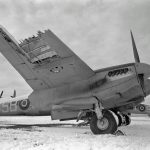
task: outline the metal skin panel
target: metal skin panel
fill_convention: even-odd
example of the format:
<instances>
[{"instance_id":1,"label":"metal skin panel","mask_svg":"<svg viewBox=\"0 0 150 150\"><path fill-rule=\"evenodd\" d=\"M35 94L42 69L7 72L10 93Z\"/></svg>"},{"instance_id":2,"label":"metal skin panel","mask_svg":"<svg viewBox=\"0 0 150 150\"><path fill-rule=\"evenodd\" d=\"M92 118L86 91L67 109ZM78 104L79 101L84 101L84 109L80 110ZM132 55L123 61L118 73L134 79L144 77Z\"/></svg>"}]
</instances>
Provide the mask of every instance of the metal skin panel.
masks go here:
<instances>
[{"instance_id":1,"label":"metal skin panel","mask_svg":"<svg viewBox=\"0 0 150 150\"><path fill-rule=\"evenodd\" d=\"M23 44L18 45L14 39L8 35L6 31L1 28L0 37L0 50L1 52L22 76L33 89L33 92L28 96L21 98L6 99L0 102L0 115L51 115L53 119L63 119L76 118L78 113L82 110L89 110L93 109L94 103L101 102L103 109L119 108L124 111L128 109L126 106L130 105L133 107L142 101L144 97L150 94L150 82L148 78L150 75L150 66L143 63L133 63L115 66L93 71L63 43L49 30L46 31L39 36L41 37L34 37L29 45ZM139 74L143 76L139 78Z\"/></svg>"},{"instance_id":2,"label":"metal skin panel","mask_svg":"<svg viewBox=\"0 0 150 150\"><path fill-rule=\"evenodd\" d=\"M38 79L38 78L34 71L33 73L32 66L28 61L26 57L24 57L20 49L18 48L20 47L13 42L14 41L9 42L5 39L4 38L1 33L0 36L0 51L11 64L20 74L30 86L33 89L39 89L48 87L43 81ZM19 54L18 50L19 51L21 52Z\"/></svg>"},{"instance_id":3,"label":"metal skin panel","mask_svg":"<svg viewBox=\"0 0 150 150\"><path fill-rule=\"evenodd\" d=\"M8 32L2 28L1 27L0 38L0 46L1 44L0 50L1 52L13 66L21 75L31 87L32 89L36 90L61 86L64 84L68 84L77 81L87 79L95 74L89 66L88 66L77 56L62 42L50 31L49 30L42 34L39 38L36 42L32 42L28 44L22 45L17 44L14 42L12 37L10 37ZM49 52L50 52L47 57L50 55L52 56L49 58L45 58L45 56ZM43 47L39 45L41 44L42 46L44 42L47 46ZM31 61L33 61L34 56L36 60L37 59L36 63ZM39 51L38 47L40 47L41 51L37 53L37 49ZM40 53L44 53L45 51L45 55L40 56ZM29 55L29 50L31 51L30 54ZM29 56L31 56L31 52L32 52L32 57ZM34 43L35 45L37 47L34 47Z\"/></svg>"},{"instance_id":4,"label":"metal skin panel","mask_svg":"<svg viewBox=\"0 0 150 150\"><path fill-rule=\"evenodd\" d=\"M64 84L68 84L79 81L87 79L95 74L93 70L88 66L77 56L57 37L49 30L47 30L43 35L42 33L41 39L47 43L50 47L49 51L55 51L56 53L58 58L54 60L53 60L49 63L42 65L35 66L34 70L37 71L38 74L40 78L44 79L47 83L48 84L52 85L52 87L62 86Z\"/></svg>"},{"instance_id":5,"label":"metal skin panel","mask_svg":"<svg viewBox=\"0 0 150 150\"><path fill-rule=\"evenodd\" d=\"M131 103L132 98L143 96L143 93L140 85L137 79L135 68L134 64L129 64L128 67L131 68L132 72L131 76L128 76L114 80L109 80L111 79L107 78L108 70L100 72L97 72L96 76L84 81L71 84L49 90L45 90L37 92L33 92L29 98L39 101L40 107L39 105L39 109L44 108L50 109L53 113L51 114L54 114L52 106L59 106L59 112L64 111L62 110L72 109L72 111L77 110L79 111L83 109L87 109L92 108L96 100L94 97L98 98L98 100L102 102L104 108L110 108L119 107L123 105L128 105L126 104ZM101 76L105 76L105 80L101 81ZM58 118L58 111L54 110L57 114L57 120ZM100 81L100 85L96 82L93 81ZM124 68L123 64L120 68ZM91 98L91 105L89 105L89 104ZM56 114L52 118L55 119ZM117 66L116 66L117 69L119 67ZM115 66L112 70L114 69L115 70ZM49 104L49 108L47 107ZM66 116L63 117L66 118ZM82 107L85 106L84 108Z\"/></svg>"},{"instance_id":6,"label":"metal skin panel","mask_svg":"<svg viewBox=\"0 0 150 150\"><path fill-rule=\"evenodd\" d=\"M95 77L94 80L96 81L92 81L92 83L96 83L98 85L94 87L92 87L93 95L97 97L102 103L104 107L104 108L108 108L117 107L121 105L124 105L129 102L127 101L135 97L143 96L143 92L139 83L136 72L134 64L127 64L129 65L125 65L119 66L119 68L126 68L126 67L130 69L130 74L128 75L119 77L118 75L111 78L108 77L108 72L107 70L100 71L99 74L97 71L97 80ZM98 80L98 78L102 73L105 78L106 78L102 84L101 80ZM114 67L109 70L109 71L118 69L118 67L114 68L116 67Z\"/></svg>"},{"instance_id":7,"label":"metal skin panel","mask_svg":"<svg viewBox=\"0 0 150 150\"><path fill-rule=\"evenodd\" d=\"M88 66L71 50L53 33L51 32L53 31L48 30L44 32L46 33L42 35L44 36L42 37L50 46L52 50L55 50L58 55L59 56L63 59L70 57L72 57L74 61L74 65L73 66L75 70L76 74L78 74L79 77L83 79L87 79L95 74L93 70Z\"/></svg>"},{"instance_id":8,"label":"metal skin panel","mask_svg":"<svg viewBox=\"0 0 150 150\"><path fill-rule=\"evenodd\" d=\"M52 120L55 120L60 119L58 120L64 119L68 119L68 118L72 119L73 117L75 120L79 112L77 109L77 111L69 110L59 110L57 111L53 111L51 115L52 116Z\"/></svg>"},{"instance_id":9,"label":"metal skin panel","mask_svg":"<svg viewBox=\"0 0 150 150\"><path fill-rule=\"evenodd\" d=\"M67 109L72 109L72 111L77 110L79 111L83 109L92 109L93 105L91 104L94 104L96 100L94 97L97 97L102 103L104 108L109 108L118 107L132 102L128 101L132 99L135 97L143 96L143 94L135 73L134 65L129 65L130 68L132 68L133 74L130 76L111 81L106 75L107 75L109 71L104 71L97 73L97 76L81 82L77 82L72 84L66 85L58 88L48 89L46 90L34 91L29 97L30 100L34 105L36 111L37 109L39 114L44 113L48 115L52 110L53 114L54 114L53 109L55 105L59 106L59 112L60 112ZM94 87L93 85L94 81L101 80L101 76L105 74L106 79L100 84L95 83ZM56 114L52 118L55 119ZM55 110L54 110L57 114L59 113ZM56 117L58 120L58 114L57 117ZM124 66L121 67L124 68ZM63 117L66 118L66 116Z\"/></svg>"},{"instance_id":10,"label":"metal skin panel","mask_svg":"<svg viewBox=\"0 0 150 150\"><path fill-rule=\"evenodd\" d=\"M28 98L30 101L30 106L28 109L24 110L20 109L20 105L17 105L18 108L16 112L11 112L11 111L0 113L0 115L49 115L51 114L53 119L58 119L69 118L75 117L76 119L76 112L81 110L92 109L93 105L97 99L102 102L104 108L110 108L119 107L125 105L127 105L134 97L143 96L142 90L137 79L135 72L130 76L125 77L114 80L110 80L107 76L107 75L110 70L106 70L101 72L97 72L96 76L91 78L88 80L84 80L81 82L77 82L56 88L34 91L33 92ZM65 113L61 113L61 111L67 112L68 110L73 112L69 114L71 115ZM132 71L135 71L134 66L135 65L130 65L128 66L134 70ZM56 105L60 108L58 112L53 106L57 106ZM93 81L101 81L100 84L99 83ZM100 77L104 76L105 80ZM149 89L146 91L150 91L149 87L147 86L148 88ZM123 66L119 68L124 68L124 64ZM60 113L60 118L59 117L59 111ZM117 69L119 67L117 66L116 66ZM115 70L115 66L112 70L114 69ZM17 101L19 100L15 100L13 101ZM0 108L1 110L1 106L0 104ZM10 107L10 102L9 105Z\"/></svg>"}]
</instances>

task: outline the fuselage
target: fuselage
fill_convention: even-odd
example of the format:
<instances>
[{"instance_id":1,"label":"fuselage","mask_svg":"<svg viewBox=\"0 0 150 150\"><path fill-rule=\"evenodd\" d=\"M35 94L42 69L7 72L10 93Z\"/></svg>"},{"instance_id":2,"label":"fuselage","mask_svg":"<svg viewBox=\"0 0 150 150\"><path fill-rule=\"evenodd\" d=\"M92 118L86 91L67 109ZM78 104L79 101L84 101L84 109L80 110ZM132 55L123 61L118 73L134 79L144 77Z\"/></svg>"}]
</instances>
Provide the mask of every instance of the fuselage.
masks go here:
<instances>
[{"instance_id":1,"label":"fuselage","mask_svg":"<svg viewBox=\"0 0 150 150\"><path fill-rule=\"evenodd\" d=\"M53 105L58 105L60 106L65 104L68 105L75 106L76 110L80 110L86 108L87 110L87 103L85 106L84 104L89 102L93 97L99 100L102 104L103 108L108 109L120 107L130 104L134 106L141 102L144 96L150 95L150 87L149 80L147 79L149 72L139 72L143 69L138 69L135 63L131 63L107 68L95 71L95 75L88 79L89 80L84 80L70 84L62 85L62 86L49 89L37 90L33 91L29 96L26 96L14 98L9 98L1 99L0 104L0 115L50 115L53 110ZM142 73L145 74L145 90L144 92L138 79L138 73ZM89 109L93 107L90 102L89 103ZM143 95L145 91L146 95ZM144 65L148 67L148 65Z\"/></svg>"}]
</instances>

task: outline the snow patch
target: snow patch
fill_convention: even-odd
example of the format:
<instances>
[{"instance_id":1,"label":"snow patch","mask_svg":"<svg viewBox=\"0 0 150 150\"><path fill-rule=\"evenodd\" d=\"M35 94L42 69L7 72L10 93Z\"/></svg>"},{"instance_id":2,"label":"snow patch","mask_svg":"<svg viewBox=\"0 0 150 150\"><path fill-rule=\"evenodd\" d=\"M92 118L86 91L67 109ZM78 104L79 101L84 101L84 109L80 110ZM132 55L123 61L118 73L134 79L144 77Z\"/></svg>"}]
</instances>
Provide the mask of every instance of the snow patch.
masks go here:
<instances>
[{"instance_id":1,"label":"snow patch","mask_svg":"<svg viewBox=\"0 0 150 150\"><path fill-rule=\"evenodd\" d=\"M123 150L138 150L136 149L145 150L150 150L150 118L146 118L142 117L140 118L132 117L132 122L130 126L122 127L119 129L126 133L126 136L104 135L93 135L90 130L89 126L81 127L72 126L72 124L76 123L75 121L63 122L56 121L56 122L50 120L50 117L0 117L0 140L1 150L5 150L9 149L14 150L24 150L28 149L37 150L78 150L76 149L83 150Z\"/></svg>"}]
</instances>

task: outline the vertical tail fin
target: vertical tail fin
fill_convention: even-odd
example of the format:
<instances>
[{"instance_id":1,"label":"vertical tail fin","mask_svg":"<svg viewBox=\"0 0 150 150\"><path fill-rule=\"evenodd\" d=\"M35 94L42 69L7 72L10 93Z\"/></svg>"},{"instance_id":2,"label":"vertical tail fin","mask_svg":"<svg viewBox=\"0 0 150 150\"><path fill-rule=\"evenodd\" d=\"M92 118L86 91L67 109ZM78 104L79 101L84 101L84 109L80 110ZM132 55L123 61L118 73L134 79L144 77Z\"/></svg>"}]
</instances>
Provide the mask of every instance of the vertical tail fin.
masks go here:
<instances>
[{"instance_id":1,"label":"vertical tail fin","mask_svg":"<svg viewBox=\"0 0 150 150\"><path fill-rule=\"evenodd\" d=\"M3 94L3 90L0 95L0 98L2 98Z\"/></svg>"}]
</instances>

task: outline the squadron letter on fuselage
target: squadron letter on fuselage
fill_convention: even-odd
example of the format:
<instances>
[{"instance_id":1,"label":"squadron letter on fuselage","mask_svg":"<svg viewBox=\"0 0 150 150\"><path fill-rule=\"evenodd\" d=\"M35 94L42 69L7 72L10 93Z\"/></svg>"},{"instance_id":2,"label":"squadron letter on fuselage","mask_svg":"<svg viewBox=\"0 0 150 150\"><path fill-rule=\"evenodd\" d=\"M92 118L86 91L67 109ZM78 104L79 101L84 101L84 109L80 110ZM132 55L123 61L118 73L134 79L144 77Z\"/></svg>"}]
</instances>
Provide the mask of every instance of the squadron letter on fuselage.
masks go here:
<instances>
[{"instance_id":1,"label":"squadron letter on fuselage","mask_svg":"<svg viewBox=\"0 0 150 150\"><path fill-rule=\"evenodd\" d=\"M37 36L34 36L24 40L20 44L2 27L0 27L0 51L12 65L21 75L33 90L33 92L28 96L24 98L14 98L10 100L0 102L0 115L50 115L52 119L67 120L73 119L82 120L86 120L90 125L91 130L95 134L101 134L114 133L120 125L130 125L130 111L132 110L142 102L146 96L150 94L150 80L148 79L150 76L150 65L141 63L139 57L132 33L131 34L135 62L106 68L94 71L74 53L54 34L49 30L42 32L38 32Z\"/></svg>"}]
</instances>

